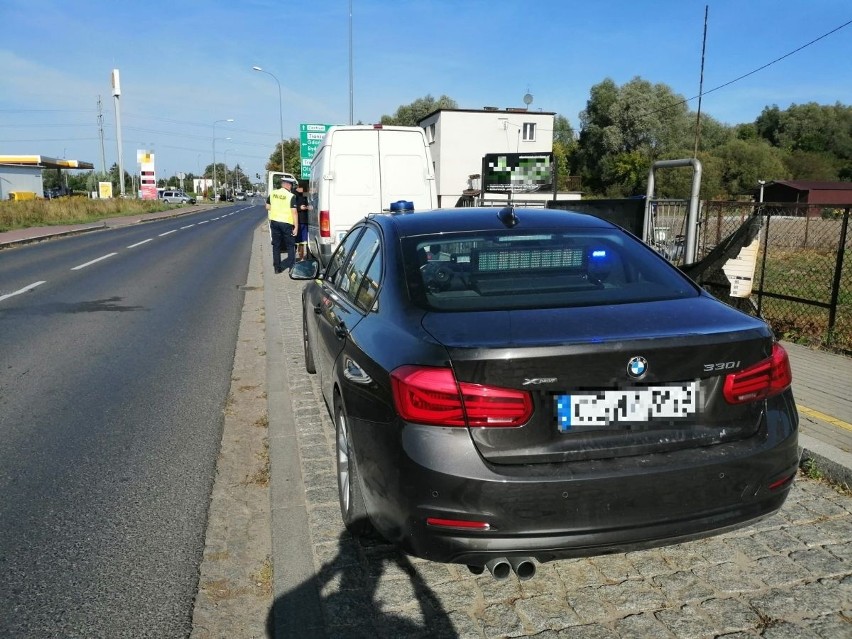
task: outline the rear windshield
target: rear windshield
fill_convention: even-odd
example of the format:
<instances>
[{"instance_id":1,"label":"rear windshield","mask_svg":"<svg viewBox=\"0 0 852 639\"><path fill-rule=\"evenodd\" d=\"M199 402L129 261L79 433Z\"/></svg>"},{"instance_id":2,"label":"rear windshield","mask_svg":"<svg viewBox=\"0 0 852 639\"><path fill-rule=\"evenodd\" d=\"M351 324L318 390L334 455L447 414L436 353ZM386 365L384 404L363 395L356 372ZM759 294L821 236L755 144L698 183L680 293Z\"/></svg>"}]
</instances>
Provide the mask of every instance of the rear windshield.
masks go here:
<instances>
[{"instance_id":1,"label":"rear windshield","mask_svg":"<svg viewBox=\"0 0 852 639\"><path fill-rule=\"evenodd\" d=\"M638 240L618 229L572 229L530 234L514 232L420 236L404 240L403 247L409 292L415 304L433 310L456 311L567 307L616 304L673 299L699 296L699 290L689 279Z\"/></svg>"}]
</instances>

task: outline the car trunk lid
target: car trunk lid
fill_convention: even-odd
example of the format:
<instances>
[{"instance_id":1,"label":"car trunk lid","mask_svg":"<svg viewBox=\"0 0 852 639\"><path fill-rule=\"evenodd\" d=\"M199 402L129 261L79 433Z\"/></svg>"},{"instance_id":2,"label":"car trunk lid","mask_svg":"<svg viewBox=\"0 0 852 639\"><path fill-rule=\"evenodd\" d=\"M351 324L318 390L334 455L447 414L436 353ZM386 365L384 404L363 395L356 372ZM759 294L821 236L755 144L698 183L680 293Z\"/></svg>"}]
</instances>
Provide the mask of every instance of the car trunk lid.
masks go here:
<instances>
[{"instance_id":1,"label":"car trunk lid","mask_svg":"<svg viewBox=\"0 0 852 639\"><path fill-rule=\"evenodd\" d=\"M424 316L423 327L447 348L457 381L525 390L531 394L536 409L529 423L515 428L486 427L469 429L481 456L495 463L543 463L644 454L707 445L751 436L760 425L762 403L729 405L721 394L725 376L770 356L772 343L771 332L762 321L740 314L712 298L704 296L690 299L597 307L521 310L480 313L431 313Z\"/></svg>"}]
</instances>

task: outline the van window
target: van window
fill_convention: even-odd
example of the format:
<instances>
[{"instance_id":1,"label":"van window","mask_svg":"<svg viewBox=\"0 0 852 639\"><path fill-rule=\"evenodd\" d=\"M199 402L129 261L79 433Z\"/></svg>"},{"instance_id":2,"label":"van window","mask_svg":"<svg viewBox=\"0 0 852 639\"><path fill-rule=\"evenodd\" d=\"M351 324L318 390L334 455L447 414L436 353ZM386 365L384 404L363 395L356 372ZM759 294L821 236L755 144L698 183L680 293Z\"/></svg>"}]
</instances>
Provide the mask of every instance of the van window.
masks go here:
<instances>
[{"instance_id":1,"label":"van window","mask_svg":"<svg viewBox=\"0 0 852 639\"><path fill-rule=\"evenodd\" d=\"M384 182L383 186L388 200L392 202L398 199L425 195L427 186L426 173L423 156L409 155L386 155L383 160L384 174Z\"/></svg>"},{"instance_id":2,"label":"van window","mask_svg":"<svg viewBox=\"0 0 852 639\"><path fill-rule=\"evenodd\" d=\"M377 192L377 186L375 182L376 169L374 156L369 155L340 154L335 161L333 182L335 194L347 196L370 196Z\"/></svg>"}]
</instances>

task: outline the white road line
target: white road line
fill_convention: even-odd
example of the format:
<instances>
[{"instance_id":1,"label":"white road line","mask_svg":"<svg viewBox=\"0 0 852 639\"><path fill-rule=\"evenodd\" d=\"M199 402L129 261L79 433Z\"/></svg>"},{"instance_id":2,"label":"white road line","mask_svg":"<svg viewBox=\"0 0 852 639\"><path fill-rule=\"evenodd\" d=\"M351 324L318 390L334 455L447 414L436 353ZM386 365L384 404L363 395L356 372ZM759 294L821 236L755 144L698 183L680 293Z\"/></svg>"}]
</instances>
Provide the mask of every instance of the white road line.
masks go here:
<instances>
[{"instance_id":1,"label":"white road line","mask_svg":"<svg viewBox=\"0 0 852 639\"><path fill-rule=\"evenodd\" d=\"M173 229L173 230L160 234L159 233L159 237L162 237L168 235L177 231L177 229Z\"/></svg>"},{"instance_id":2,"label":"white road line","mask_svg":"<svg viewBox=\"0 0 852 639\"><path fill-rule=\"evenodd\" d=\"M23 288L17 291L4 295L0 296L0 301L7 299L12 297L29 291L33 289L42 284L46 283L46 281L38 281Z\"/></svg>"},{"instance_id":3,"label":"white road line","mask_svg":"<svg viewBox=\"0 0 852 639\"><path fill-rule=\"evenodd\" d=\"M115 252L108 254L86 263L74 267L69 270L79 270L113 256L118 254Z\"/></svg>"},{"instance_id":4,"label":"white road line","mask_svg":"<svg viewBox=\"0 0 852 639\"><path fill-rule=\"evenodd\" d=\"M194 223L189 225L181 227L180 226L180 230L184 230L192 227L196 225Z\"/></svg>"},{"instance_id":5,"label":"white road line","mask_svg":"<svg viewBox=\"0 0 852 639\"><path fill-rule=\"evenodd\" d=\"M210 220L206 220L198 222L199 225L208 223L209 221Z\"/></svg>"},{"instance_id":6,"label":"white road line","mask_svg":"<svg viewBox=\"0 0 852 639\"><path fill-rule=\"evenodd\" d=\"M221 219L219 218L221 217L217 217L212 219L213 221Z\"/></svg>"},{"instance_id":7,"label":"white road line","mask_svg":"<svg viewBox=\"0 0 852 639\"><path fill-rule=\"evenodd\" d=\"M140 242L127 246L128 249L134 248L149 242L153 241L153 238L149 238Z\"/></svg>"}]
</instances>

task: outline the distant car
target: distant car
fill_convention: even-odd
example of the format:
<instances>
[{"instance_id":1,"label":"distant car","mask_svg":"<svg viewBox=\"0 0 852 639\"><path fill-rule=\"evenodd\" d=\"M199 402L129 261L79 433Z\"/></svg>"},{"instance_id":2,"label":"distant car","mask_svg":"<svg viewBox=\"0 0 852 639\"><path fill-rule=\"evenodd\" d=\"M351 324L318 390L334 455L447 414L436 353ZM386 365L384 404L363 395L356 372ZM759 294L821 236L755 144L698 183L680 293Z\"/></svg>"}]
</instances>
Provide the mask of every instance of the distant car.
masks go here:
<instances>
[{"instance_id":1,"label":"distant car","mask_svg":"<svg viewBox=\"0 0 852 639\"><path fill-rule=\"evenodd\" d=\"M176 190L164 190L159 198L165 202L171 204L179 204L194 203L194 198L190 198L187 194L182 191Z\"/></svg>"},{"instance_id":2,"label":"distant car","mask_svg":"<svg viewBox=\"0 0 852 639\"><path fill-rule=\"evenodd\" d=\"M789 359L766 323L714 298L646 245L616 225L581 213L506 207L371 215L352 226L321 273L315 259L296 263L289 277L306 281L301 296L306 371L318 374L320 391L335 426L339 502L344 524L353 534L378 534L412 554L435 561L467 564L476 573L487 567L495 577L532 577L536 561L629 551L699 538L752 523L781 509L798 469L797 418Z\"/></svg>"},{"instance_id":3,"label":"distant car","mask_svg":"<svg viewBox=\"0 0 852 639\"><path fill-rule=\"evenodd\" d=\"M237 192L235 195L236 200L239 201L245 201L246 199L246 194L243 192Z\"/></svg>"}]
</instances>

